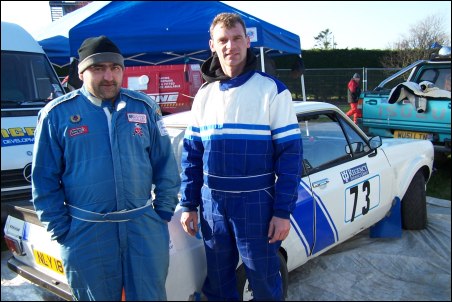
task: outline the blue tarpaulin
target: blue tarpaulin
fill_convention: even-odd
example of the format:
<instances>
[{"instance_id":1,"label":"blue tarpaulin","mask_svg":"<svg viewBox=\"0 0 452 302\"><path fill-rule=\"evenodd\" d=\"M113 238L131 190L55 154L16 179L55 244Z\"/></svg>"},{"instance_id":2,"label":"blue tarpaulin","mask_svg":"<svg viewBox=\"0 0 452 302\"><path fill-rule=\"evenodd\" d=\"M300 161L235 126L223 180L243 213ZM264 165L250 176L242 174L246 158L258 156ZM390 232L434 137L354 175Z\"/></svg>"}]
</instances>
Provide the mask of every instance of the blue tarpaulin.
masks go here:
<instances>
[{"instance_id":1,"label":"blue tarpaulin","mask_svg":"<svg viewBox=\"0 0 452 302\"><path fill-rule=\"evenodd\" d=\"M126 66L188 63L198 63L208 58L211 53L208 44L210 23L217 14L223 12L234 12L240 14L244 21L251 39L251 47L259 51L262 47L265 51L274 50L284 54L301 54L300 40L299 36L218 1L95 1L67 15L54 22L35 37L46 52L49 58L55 65L62 66L70 64L70 57L78 57L77 51L84 39L94 36L106 35L118 46L126 59Z\"/></svg>"}]
</instances>

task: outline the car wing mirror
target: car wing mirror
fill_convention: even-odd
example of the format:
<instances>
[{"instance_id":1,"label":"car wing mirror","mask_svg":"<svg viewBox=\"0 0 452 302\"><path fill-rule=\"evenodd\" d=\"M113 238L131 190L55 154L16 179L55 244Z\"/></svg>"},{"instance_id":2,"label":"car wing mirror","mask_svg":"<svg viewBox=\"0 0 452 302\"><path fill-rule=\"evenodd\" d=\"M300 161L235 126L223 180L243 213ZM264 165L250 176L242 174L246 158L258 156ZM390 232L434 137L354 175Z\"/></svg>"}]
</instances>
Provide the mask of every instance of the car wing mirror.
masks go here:
<instances>
[{"instance_id":1,"label":"car wing mirror","mask_svg":"<svg viewBox=\"0 0 452 302\"><path fill-rule=\"evenodd\" d=\"M375 136L371 138L370 138L368 142L371 149L374 150L381 146L382 144L382 140L380 136Z\"/></svg>"}]
</instances>

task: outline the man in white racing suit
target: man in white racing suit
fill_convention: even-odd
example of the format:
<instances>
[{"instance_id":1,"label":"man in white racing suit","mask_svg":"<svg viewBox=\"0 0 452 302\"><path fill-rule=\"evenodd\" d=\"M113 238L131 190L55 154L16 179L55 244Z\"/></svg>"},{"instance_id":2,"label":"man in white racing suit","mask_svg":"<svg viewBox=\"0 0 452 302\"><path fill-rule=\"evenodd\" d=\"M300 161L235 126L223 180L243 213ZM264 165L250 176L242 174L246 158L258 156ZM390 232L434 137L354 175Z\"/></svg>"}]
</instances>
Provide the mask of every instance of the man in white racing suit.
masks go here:
<instances>
[{"instance_id":1,"label":"man in white racing suit","mask_svg":"<svg viewBox=\"0 0 452 302\"><path fill-rule=\"evenodd\" d=\"M182 167L181 205L184 212L181 217L182 226L187 233L193 236L198 230L198 207L200 207L200 219L207 260L207 277L204 283L203 292L209 300L237 300L239 296L237 291L235 272L240 256L243 261L255 300L283 300L282 280L279 271L280 263L277 253L282 241L288 236L290 228L290 214L294 210L302 169L302 144L300 132L290 93L284 84L269 75L256 70L256 57L250 49L250 42L244 22L237 14L224 13L215 17L210 28L210 48L214 54L202 66L203 76L207 83L201 87L196 96L192 108L192 119L186 131L181 163Z\"/></svg>"}]
</instances>

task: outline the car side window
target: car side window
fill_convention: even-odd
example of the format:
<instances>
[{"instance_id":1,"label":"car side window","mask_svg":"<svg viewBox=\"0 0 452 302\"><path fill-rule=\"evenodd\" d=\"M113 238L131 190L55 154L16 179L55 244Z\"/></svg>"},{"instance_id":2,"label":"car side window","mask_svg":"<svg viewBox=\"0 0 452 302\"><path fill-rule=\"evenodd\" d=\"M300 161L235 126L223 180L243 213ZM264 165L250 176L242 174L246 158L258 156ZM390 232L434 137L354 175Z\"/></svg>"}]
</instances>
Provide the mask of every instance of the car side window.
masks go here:
<instances>
[{"instance_id":1,"label":"car side window","mask_svg":"<svg viewBox=\"0 0 452 302\"><path fill-rule=\"evenodd\" d=\"M347 141L340 125L334 117L334 114L327 114L325 113L299 117L299 124L302 134L305 174L309 174L329 167L338 162L345 161L349 156L345 151Z\"/></svg>"},{"instance_id":2,"label":"car side window","mask_svg":"<svg viewBox=\"0 0 452 302\"><path fill-rule=\"evenodd\" d=\"M298 116L298 121L302 136L303 146L304 172L304 176L344 163L355 158L363 156L369 152L370 148L364 139L339 115L333 112L326 112L307 115L302 115Z\"/></svg>"},{"instance_id":3,"label":"car side window","mask_svg":"<svg viewBox=\"0 0 452 302\"><path fill-rule=\"evenodd\" d=\"M350 154L352 158L358 158L367 155L371 149L367 142L368 141L364 138L357 132L353 129L351 125L341 118L340 121L344 131L349 144L350 148L346 149L346 152Z\"/></svg>"}]
</instances>

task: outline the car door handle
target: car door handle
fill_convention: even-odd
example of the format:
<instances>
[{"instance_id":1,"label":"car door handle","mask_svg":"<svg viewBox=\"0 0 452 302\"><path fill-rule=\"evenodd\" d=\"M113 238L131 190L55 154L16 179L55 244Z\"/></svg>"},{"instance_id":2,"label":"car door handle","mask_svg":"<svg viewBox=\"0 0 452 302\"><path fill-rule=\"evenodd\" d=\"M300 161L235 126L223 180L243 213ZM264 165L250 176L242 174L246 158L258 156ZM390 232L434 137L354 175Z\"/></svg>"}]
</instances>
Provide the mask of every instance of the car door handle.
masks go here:
<instances>
[{"instance_id":1,"label":"car door handle","mask_svg":"<svg viewBox=\"0 0 452 302\"><path fill-rule=\"evenodd\" d=\"M313 182L312 186L315 188L320 186L325 185L330 182L329 181L326 177L325 179L324 179L317 181Z\"/></svg>"},{"instance_id":2,"label":"car door handle","mask_svg":"<svg viewBox=\"0 0 452 302\"><path fill-rule=\"evenodd\" d=\"M374 99L372 99L367 101L364 103L371 105L377 105L378 101Z\"/></svg>"}]
</instances>

